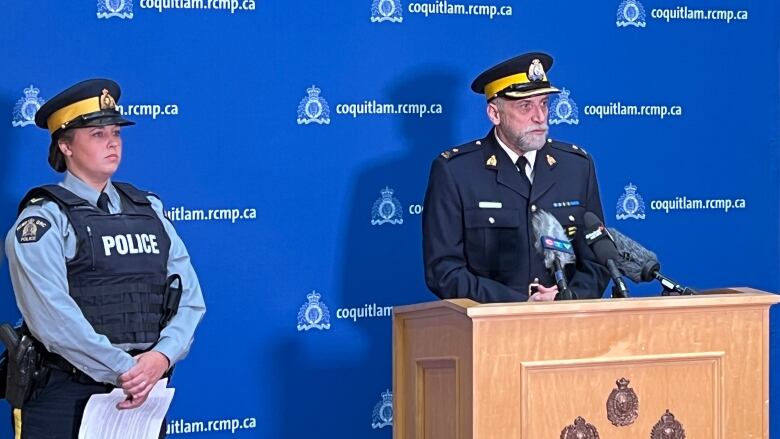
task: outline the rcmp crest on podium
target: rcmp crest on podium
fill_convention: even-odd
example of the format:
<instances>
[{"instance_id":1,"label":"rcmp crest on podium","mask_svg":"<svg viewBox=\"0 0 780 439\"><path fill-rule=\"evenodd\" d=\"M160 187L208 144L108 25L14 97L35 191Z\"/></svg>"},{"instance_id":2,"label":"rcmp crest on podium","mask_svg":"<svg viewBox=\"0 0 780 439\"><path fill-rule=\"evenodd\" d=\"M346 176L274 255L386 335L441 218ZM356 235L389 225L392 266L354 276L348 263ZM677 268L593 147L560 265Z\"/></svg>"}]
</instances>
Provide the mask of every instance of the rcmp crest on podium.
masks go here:
<instances>
[{"instance_id":1,"label":"rcmp crest on podium","mask_svg":"<svg viewBox=\"0 0 780 439\"><path fill-rule=\"evenodd\" d=\"M371 11L371 22L375 23L388 21L389 22L400 23L403 21L402 10L402 5L400 0L373 0Z\"/></svg>"},{"instance_id":2,"label":"rcmp crest on podium","mask_svg":"<svg viewBox=\"0 0 780 439\"><path fill-rule=\"evenodd\" d=\"M386 187L380 191L381 197L376 200L372 208L372 216L371 225L380 225L387 224L398 225L403 224L403 215L401 203L397 198L393 196L394 192L392 188Z\"/></svg>"},{"instance_id":3,"label":"rcmp crest on podium","mask_svg":"<svg viewBox=\"0 0 780 439\"><path fill-rule=\"evenodd\" d=\"M330 330L330 315L329 310L325 303L321 301L321 295L315 291L313 291L307 295L307 301L299 309L297 320L297 331L307 331L311 329L326 330Z\"/></svg>"},{"instance_id":4,"label":"rcmp crest on podium","mask_svg":"<svg viewBox=\"0 0 780 439\"><path fill-rule=\"evenodd\" d=\"M624 378L616 380L617 388L613 389L608 398L606 403L608 420L615 426L622 427L630 425L634 423L638 416L639 404L638 396L632 388L628 387L631 381Z\"/></svg>"},{"instance_id":5,"label":"rcmp crest on podium","mask_svg":"<svg viewBox=\"0 0 780 439\"><path fill-rule=\"evenodd\" d=\"M392 392L388 390L382 393L381 396L382 399L374 406L372 418L372 429L380 429L393 424L393 396Z\"/></svg>"},{"instance_id":6,"label":"rcmp crest on podium","mask_svg":"<svg viewBox=\"0 0 780 439\"><path fill-rule=\"evenodd\" d=\"M555 97L550 105L549 123L552 125L563 124L575 125L579 124L578 109L576 104L573 99L570 98L570 91L565 88L562 88L560 94Z\"/></svg>"},{"instance_id":7,"label":"rcmp crest on podium","mask_svg":"<svg viewBox=\"0 0 780 439\"><path fill-rule=\"evenodd\" d=\"M330 124L330 111L327 101L320 95L321 90L313 85L307 89L307 96L302 99L299 104L297 114L297 123L307 125L311 123L326 124Z\"/></svg>"},{"instance_id":8,"label":"rcmp crest on podium","mask_svg":"<svg viewBox=\"0 0 780 439\"><path fill-rule=\"evenodd\" d=\"M646 27L646 21L644 6L637 0L623 0L619 6L617 12L617 19L616 23L617 27L626 27L630 26L637 27Z\"/></svg>"},{"instance_id":9,"label":"rcmp crest on podium","mask_svg":"<svg viewBox=\"0 0 780 439\"><path fill-rule=\"evenodd\" d=\"M133 19L133 0L97 0L97 18L106 19L110 18Z\"/></svg>"},{"instance_id":10,"label":"rcmp crest on podium","mask_svg":"<svg viewBox=\"0 0 780 439\"><path fill-rule=\"evenodd\" d=\"M23 90L24 96L17 101L14 107L13 113L12 126L15 127L22 127L34 124L35 114L38 110L46 101L38 96L40 90L31 85Z\"/></svg>"},{"instance_id":11,"label":"rcmp crest on podium","mask_svg":"<svg viewBox=\"0 0 780 439\"><path fill-rule=\"evenodd\" d=\"M645 205L641 196L637 191L637 186L630 183L624 187L625 193L620 196L617 202L617 206L616 219L621 220L632 218L633 219L645 219Z\"/></svg>"}]
</instances>

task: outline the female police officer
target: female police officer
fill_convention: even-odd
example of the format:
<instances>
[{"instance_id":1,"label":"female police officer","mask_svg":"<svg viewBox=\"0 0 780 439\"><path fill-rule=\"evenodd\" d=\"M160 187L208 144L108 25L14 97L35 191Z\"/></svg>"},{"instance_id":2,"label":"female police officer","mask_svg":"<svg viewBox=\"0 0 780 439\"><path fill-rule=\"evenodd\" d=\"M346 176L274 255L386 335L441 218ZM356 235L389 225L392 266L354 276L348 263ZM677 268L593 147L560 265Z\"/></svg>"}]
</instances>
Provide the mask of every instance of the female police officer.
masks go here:
<instances>
[{"instance_id":1,"label":"female police officer","mask_svg":"<svg viewBox=\"0 0 780 439\"><path fill-rule=\"evenodd\" d=\"M123 118L115 105L120 96L119 86L111 80L95 79L78 83L49 100L36 112L36 125L49 130L52 139L48 163L65 177L59 184L32 189L20 203L20 213L5 242L16 300L28 330L40 344L42 372L22 408L14 410L15 431L20 438L76 438L86 402L92 394L108 392L116 385L126 392L128 399L118 405L119 410L142 406L155 383L177 362L187 354L196 327L206 312L201 290L184 244L163 214L162 204L153 194L111 180L122 159L121 127L134 124ZM172 286L182 287L177 314L164 325L165 303Z\"/></svg>"}]
</instances>

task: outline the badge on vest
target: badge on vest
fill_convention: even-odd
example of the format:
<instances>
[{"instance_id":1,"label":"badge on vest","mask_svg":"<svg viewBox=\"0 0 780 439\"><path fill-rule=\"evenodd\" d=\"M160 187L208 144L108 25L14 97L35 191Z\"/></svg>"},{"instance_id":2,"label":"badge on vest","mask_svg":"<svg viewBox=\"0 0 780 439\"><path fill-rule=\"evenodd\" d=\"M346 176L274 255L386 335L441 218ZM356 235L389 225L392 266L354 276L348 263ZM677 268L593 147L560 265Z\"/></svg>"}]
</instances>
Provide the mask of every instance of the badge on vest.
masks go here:
<instances>
[{"instance_id":1,"label":"badge on vest","mask_svg":"<svg viewBox=\"0 0 780 439\"><path fill-rule=\"evenodd\" d=\"M118 255L137 254L160 254L158 247L156 235L144 234L123 234L125 235L107 236L101 237L104 248L105 256L112 256L112 248Z\"/></svg>"},{"instance_id":2,"label":"badge on vest","mask_svg":"<svg viewBox=\"0 0 780 439\"><path fill-rule=\"evenodd\" d=\"M16 229L16 233L17 241L22 244L38 242L50 228L50 222L42 217L32 216L20 222Z\"/></svg>"}]
</instances>

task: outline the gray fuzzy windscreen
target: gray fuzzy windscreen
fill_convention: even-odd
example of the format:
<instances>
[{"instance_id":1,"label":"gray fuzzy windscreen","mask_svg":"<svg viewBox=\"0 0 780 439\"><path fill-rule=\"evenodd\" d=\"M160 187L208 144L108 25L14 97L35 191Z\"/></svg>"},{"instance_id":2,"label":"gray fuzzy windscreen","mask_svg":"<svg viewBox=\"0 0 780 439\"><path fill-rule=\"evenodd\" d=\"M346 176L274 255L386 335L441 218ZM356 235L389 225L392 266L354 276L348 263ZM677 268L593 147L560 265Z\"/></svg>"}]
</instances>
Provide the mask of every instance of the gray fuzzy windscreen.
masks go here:
<instances>
[{"instance_id":1,"label":"gray fuzzy windscreen","mask_svg":"<svg viewBox=\"0 0 780 439\"><path fill-rule=\"evenodd\" d=\"M537 251L544 256L544 263L547 268L551 268L556 257L562 265L570 264L575 262L575 255L563 252L551 250L546 251L542 246L541 241L541 236L547 236L561 241L568 242L568 239L563 228L556 218L552 214L540 209L532 216L532 225L534 237L534 245Z\"/></svg>"},{"instance_id":2,"label":"gray fuzzy windscreen","mask_svg":"<svg viewBox=\"0 0 780 439\"><path fill-rule=\"evenodd\" d=\"M633 281L638 283L641 282L642 268L649 263L657 263L657 255L641 245L613 228L608 228L609 232L613 238L620 258L617 262L618 266L623 273Z\"/></svg>"}]
</instances>

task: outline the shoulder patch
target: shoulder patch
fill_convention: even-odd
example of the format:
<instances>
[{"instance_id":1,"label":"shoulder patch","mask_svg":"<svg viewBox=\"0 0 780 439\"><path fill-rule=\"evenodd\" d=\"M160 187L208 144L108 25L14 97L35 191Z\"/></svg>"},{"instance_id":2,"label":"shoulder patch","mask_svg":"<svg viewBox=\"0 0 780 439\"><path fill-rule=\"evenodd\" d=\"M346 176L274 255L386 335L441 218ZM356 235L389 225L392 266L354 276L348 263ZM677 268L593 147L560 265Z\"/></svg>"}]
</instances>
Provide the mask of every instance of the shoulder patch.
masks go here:
<instances>
[{"instance_id":1,"label":"shoulder patch","mask_svg":"<svg viewBox=\"0 0 780 439\"><path fill-rule=\"evenodd\" d=\"M470 152L480 150L482 146L480 141L476 141L447 150L441 153L440 156L448 160L459 155Z\"/></svg>"},{"instance_id":2,"label":"shoulder patch","mask_svg":"<svg viewBox=\"0 0 780 439\"><path fill-rule=\"evenodd\" d=\"M51 226L50 221L38 216L31 216L21 221L16 228L16 237L18 242L22 244L33 243L39 241L50 228Z\"/></svg>"}]
</instances>

